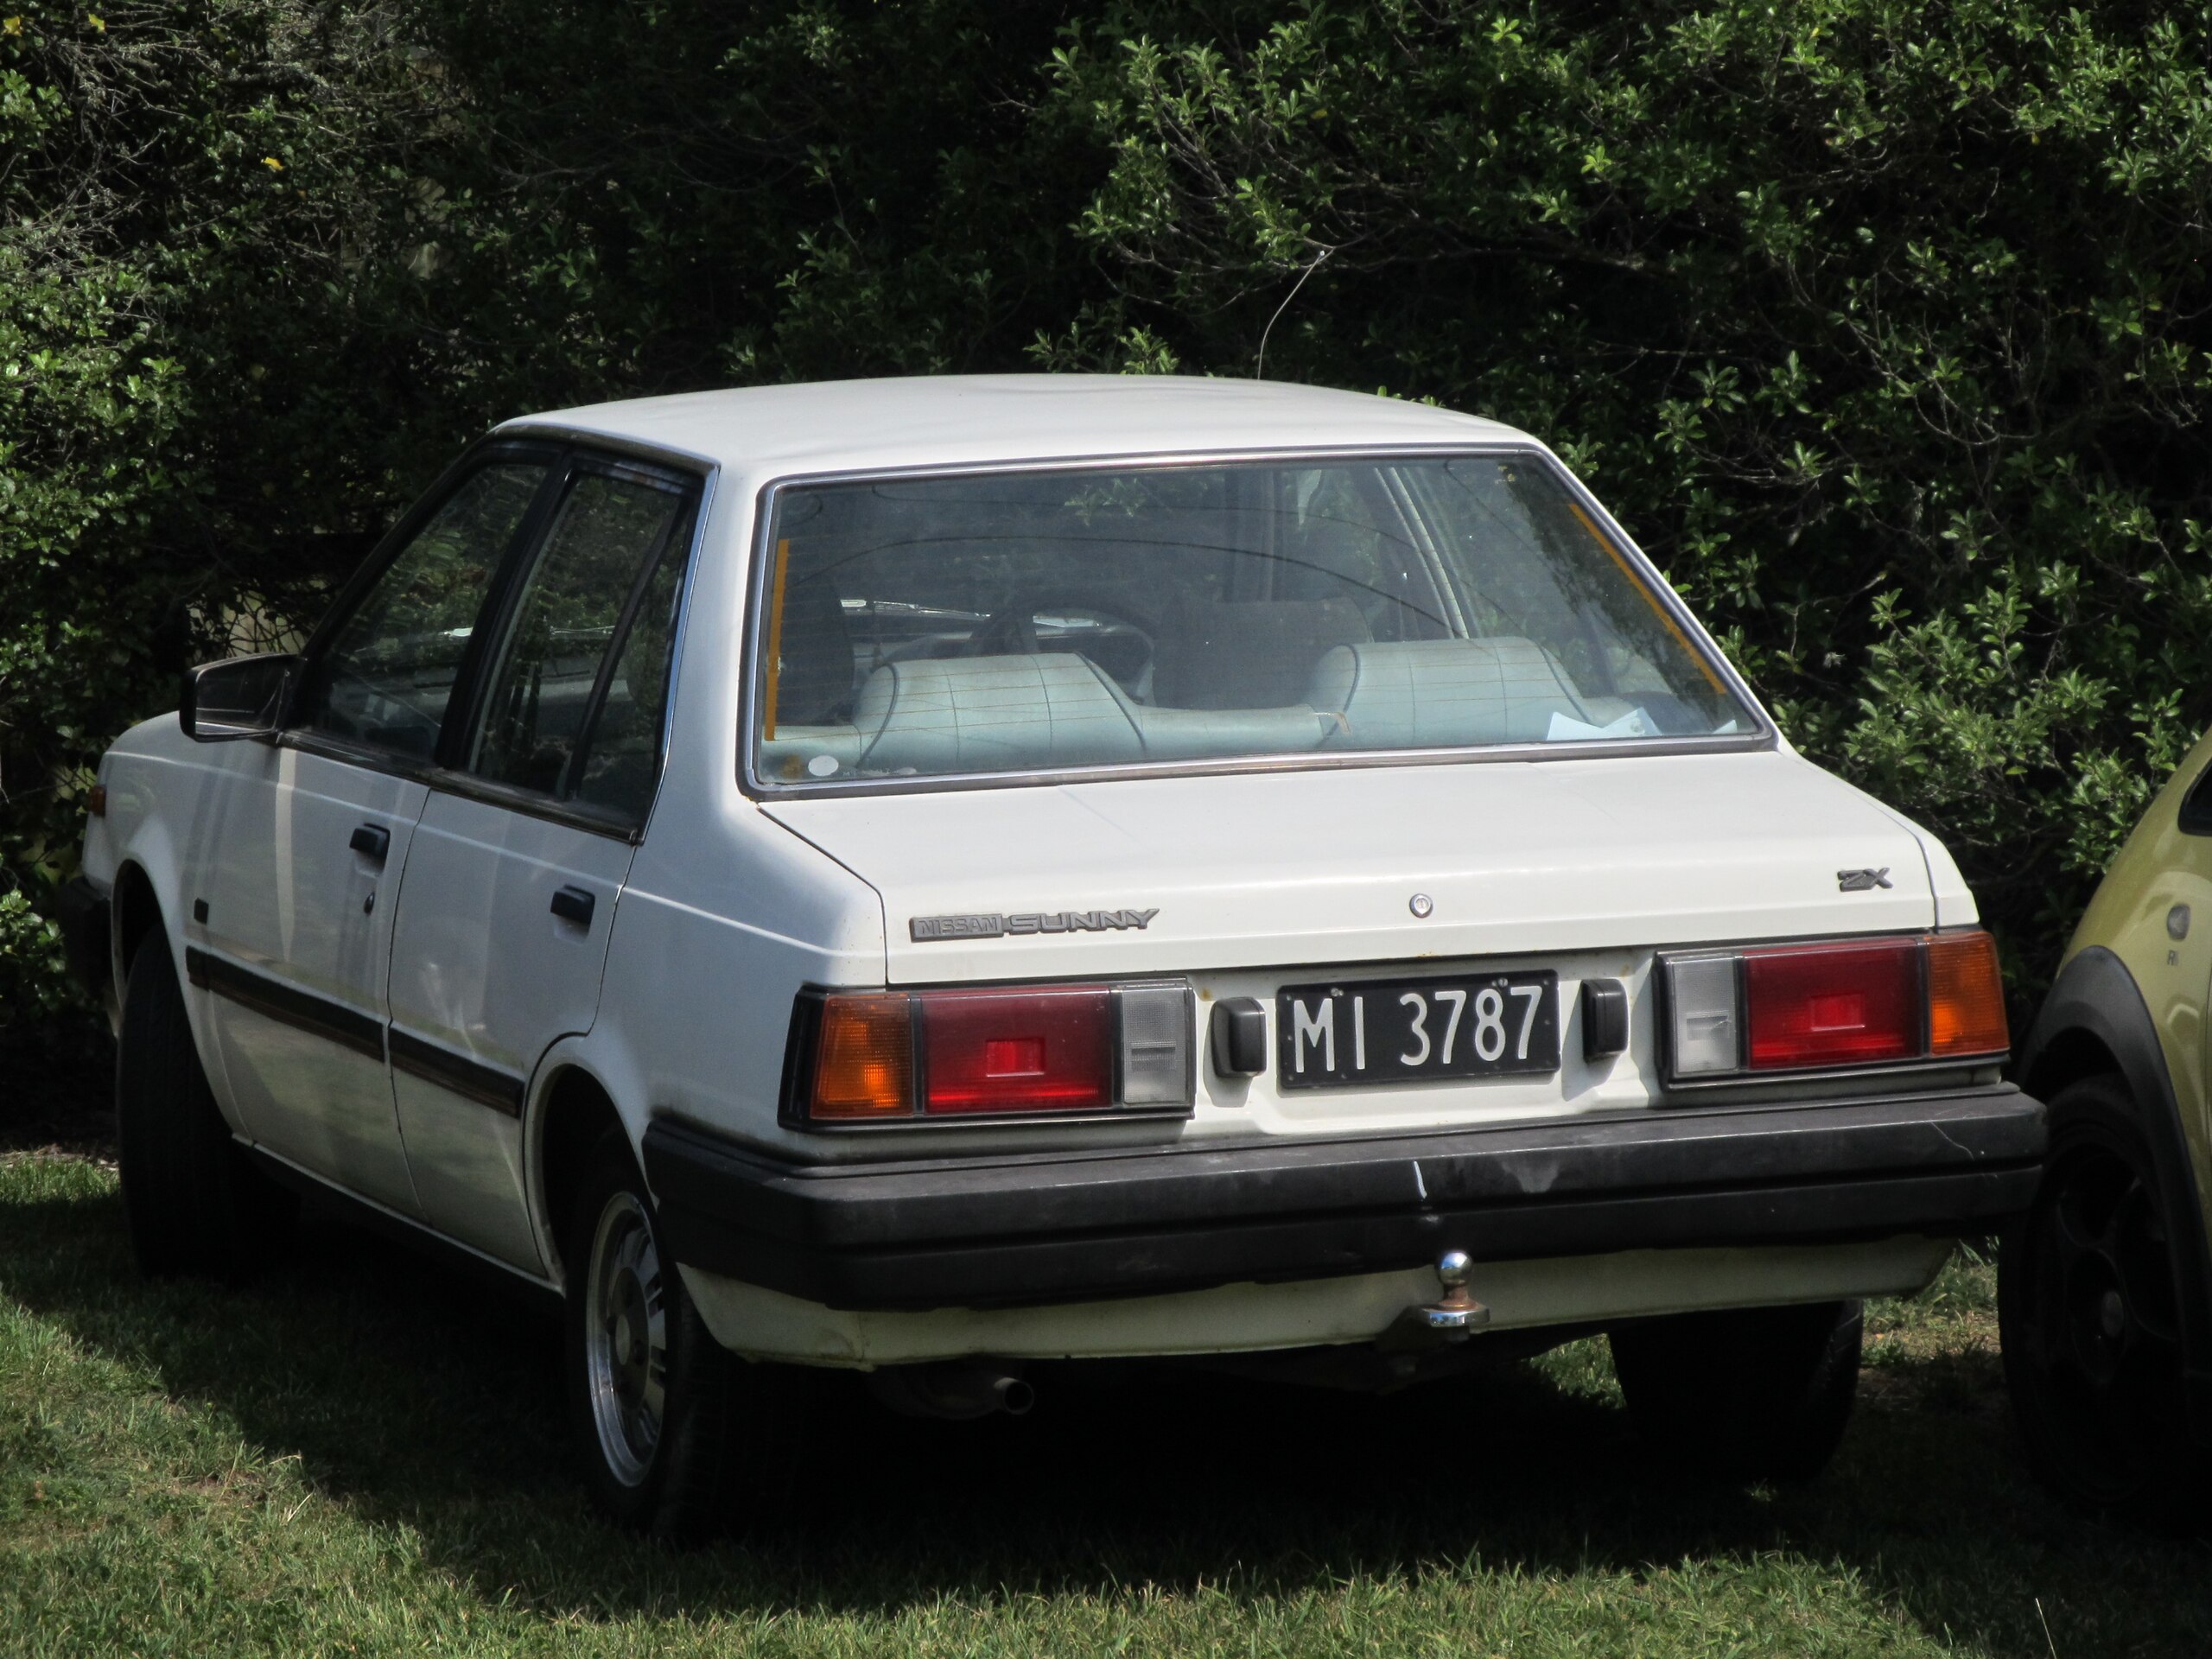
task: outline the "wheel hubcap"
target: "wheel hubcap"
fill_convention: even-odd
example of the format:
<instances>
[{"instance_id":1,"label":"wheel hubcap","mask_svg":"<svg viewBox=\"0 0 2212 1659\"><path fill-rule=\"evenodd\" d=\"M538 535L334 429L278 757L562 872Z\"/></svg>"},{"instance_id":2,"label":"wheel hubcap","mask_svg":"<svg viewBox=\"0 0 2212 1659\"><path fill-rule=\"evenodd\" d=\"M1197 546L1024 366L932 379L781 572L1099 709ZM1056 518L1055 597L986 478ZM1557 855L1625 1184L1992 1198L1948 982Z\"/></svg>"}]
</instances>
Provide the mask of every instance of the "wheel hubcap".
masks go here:
<instances>
[{"instance_id":1,"label":"wheel hubcap","mask_svg":"<svg viewBox=\"0 0 2212 1659\"><path fill-rule=\"evenodd\" d=\"M587 1382L599 1443L609 1471L624 1485L638 1485L649 1474L662 1429L667 1371L664 1283L648 1217L639 1198L621 1191L610 1197L595 1227L587 1272L584 1337Z\"/></svg>"},{"instance_id":2,"label":"wheel hubcap","mask_svg":"<svg viewBox=\"0 0 2212 1659\"><path fill-rule=\"evenodd\" d=\"M2092 1144L2065 1153L2054 1165L2041 1198L2032 1244L2033 1357L2044 1382L2051 1418L2074 1443L2086 1478L2101 1470L2104 1480L2132 1480L2164 1456L2168 1428L2179 1421L2181 1355L2168 1240L2153 1192L2130 1161L2108 1147Z\"/></svg>"}]
</instances>

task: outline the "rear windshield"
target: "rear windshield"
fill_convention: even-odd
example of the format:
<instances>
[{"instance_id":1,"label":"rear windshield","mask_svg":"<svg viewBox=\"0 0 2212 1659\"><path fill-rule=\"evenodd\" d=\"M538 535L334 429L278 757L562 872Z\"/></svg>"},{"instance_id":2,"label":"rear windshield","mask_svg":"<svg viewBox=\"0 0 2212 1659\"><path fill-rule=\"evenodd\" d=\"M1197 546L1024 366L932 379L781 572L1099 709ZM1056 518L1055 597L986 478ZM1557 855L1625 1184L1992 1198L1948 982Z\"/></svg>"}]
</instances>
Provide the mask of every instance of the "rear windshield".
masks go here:
<instances>
[{"instance_id":1,"label":"rear windshield","mask_svg":"<svg viewBox=\"0 0 2212 1659\"><path fill-rule=\"evenodd\" d=\"M1275 757L1674 739L1757 732L1755 718L1548 463L1531 453L1005 473L787 486L774 496L758 680L756 777L786 785Z\"/></svg>"}]
</instances>

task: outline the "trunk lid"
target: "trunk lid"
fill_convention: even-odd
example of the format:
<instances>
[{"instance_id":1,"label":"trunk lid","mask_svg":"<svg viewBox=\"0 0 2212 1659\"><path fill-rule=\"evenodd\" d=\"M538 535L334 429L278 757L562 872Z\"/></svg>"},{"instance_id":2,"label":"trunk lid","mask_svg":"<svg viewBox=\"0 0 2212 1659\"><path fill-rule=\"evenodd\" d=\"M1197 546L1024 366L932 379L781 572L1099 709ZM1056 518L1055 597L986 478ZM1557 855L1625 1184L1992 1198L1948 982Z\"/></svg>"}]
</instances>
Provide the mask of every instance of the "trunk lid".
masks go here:
<instances>
[{"instance_id":1,"label":"trunk lid","mask_svg":"<svg viewBox=\"0 0 2212 1659\"><path fill-rule=\"evenodd\" d=\"M874 886L885 901L887 983L905 984L1491 957L1930 927L1938 918L1928 862L1911 829L1867 796L1789 753L1770 752L1242 773L767 802L763 810ZM915 937L914 920L942 918L998 918L1008 930L994 936ZM1887 886L1842 892L1840 871L1884 870Z\"/></svg>"}]
</instances>

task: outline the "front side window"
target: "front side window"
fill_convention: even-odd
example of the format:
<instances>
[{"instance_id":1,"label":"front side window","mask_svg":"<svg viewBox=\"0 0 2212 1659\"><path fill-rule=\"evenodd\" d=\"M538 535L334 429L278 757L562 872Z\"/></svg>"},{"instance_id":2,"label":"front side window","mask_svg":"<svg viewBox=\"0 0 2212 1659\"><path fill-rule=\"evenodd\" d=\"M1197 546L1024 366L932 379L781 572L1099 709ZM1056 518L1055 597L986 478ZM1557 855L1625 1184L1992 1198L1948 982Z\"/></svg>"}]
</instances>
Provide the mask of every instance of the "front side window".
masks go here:
<instances>
[{"instance_id":1,"label":"front side window","mask_svg":"<svg viewBox=\"0 0 2212 1659\"><path fill-rule=\"evenodd\" d=\"M489 464L472 474L454 490L390 564L318 658L302 702L300 718L308 728L426 761L433 756L456 682L492 583L547 475L543 463L516 461Z\"/></svg>"},{"instance_id":2,"label":"front side window","mask_svg":"<svg viewBox=\"0 0 2212 1659\"><path fill-rule=\"evenodd\" d=\"M772 785L1179 761L1753 734L1763 729L1707 657L1542 457L1516 454L992 474L788 486L773 498L755 686L755 776Z\"/></svg>"},{"instance_id":3,"label":"front side window","mask_svg":"<svg viewBox=\"0 0 2212 1659\"><path fill-rule=\"evenodd\" d=\"M689 513L683 486L657 477L585 470L569 480L514 602L496 655L468 768L488 781L601 808L626 818L641 817L657 772L675 593Z\"/></svg>"}]
</instances>

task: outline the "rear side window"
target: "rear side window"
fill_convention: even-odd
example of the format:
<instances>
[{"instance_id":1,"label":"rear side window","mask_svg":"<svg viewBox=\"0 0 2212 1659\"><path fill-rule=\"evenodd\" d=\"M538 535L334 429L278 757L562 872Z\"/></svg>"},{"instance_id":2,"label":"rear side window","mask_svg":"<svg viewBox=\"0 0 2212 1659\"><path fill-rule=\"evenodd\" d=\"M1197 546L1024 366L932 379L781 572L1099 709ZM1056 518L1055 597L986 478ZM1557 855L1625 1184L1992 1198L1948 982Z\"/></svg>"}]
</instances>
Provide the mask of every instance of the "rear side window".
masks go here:
<instances>
[{"instance_id":1,"label":"rear side window","mask_svg":"<svg viewBox=\"0 0 2212 1659\"><path fill-rule=\"evenodd\" d=\"M643 822L659 770L685 550L691 540L691 520L680 520L654 569L607 681L607 692L588 747L574 772L575 800L632 822Z\"/></svg>"},{"instance_id":2,"label":"rear side window","mask_svg":"<svg viewBox=\"0 0 2212 1659\"><path fill-rule=\"evenodd\" d=\"M468 476L453 491L391 563L323 652L304 696L301 717L308 728L426 761L433 756L456 682L493 582L547 476L545 464L518 461L489 464Z\"/></svg>"},{"instance_id":3,"label":"rear side window","mask_svg":"<svg viewBox=\"0 0 2212 1659\"><path fill-rule=\"evenodd\" d=\"M1017 472L785 486L772 498L755 688L754 776L768 785L1031 772L1141 763L1758 735L1763 728L1667 603L1540 454L1486 454Z\"/></svg>"},{"instance_id":4,"label":"rear side window","mask_svg":"<svg viewBox=\"0 0 2212 1659\"><path fill-rule=\"evenodd\" d=\"M581 470L569 481L511 608L495 656L468 768L488 781L597 807L627 820L642 817L657 774L675 595L690 512L685 486L654 475Z\"/></svg>"}]
</instances>

